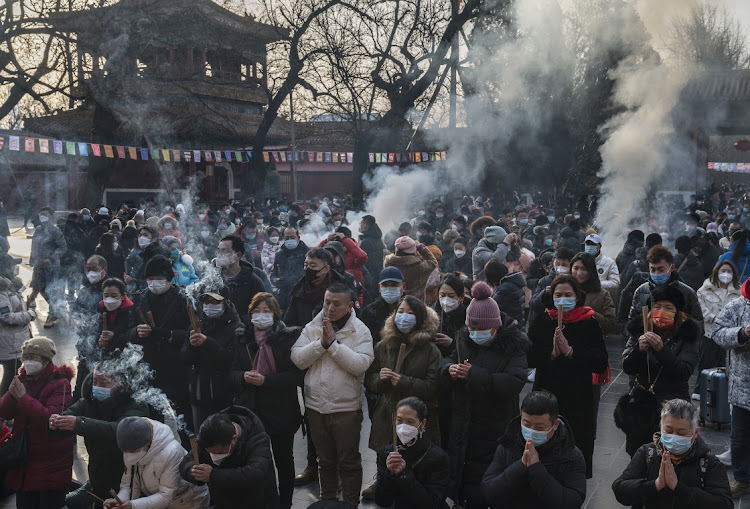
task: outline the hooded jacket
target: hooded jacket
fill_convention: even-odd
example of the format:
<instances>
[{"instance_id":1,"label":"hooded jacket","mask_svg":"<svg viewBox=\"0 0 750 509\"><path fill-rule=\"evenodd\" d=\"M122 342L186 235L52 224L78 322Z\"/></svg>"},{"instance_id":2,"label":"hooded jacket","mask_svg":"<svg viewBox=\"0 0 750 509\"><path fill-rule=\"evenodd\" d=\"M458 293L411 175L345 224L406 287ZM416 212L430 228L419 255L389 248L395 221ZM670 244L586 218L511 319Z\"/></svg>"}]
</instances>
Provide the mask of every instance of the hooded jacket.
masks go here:
<instances>
[{"instance_id":1,"label":"hooded jacket","mask_svg":"<svg viewBox=\"0 0 750 509\"><path fill-rule=\"evenodd\" d=\"M159 422L149 419L152 427L152 437L145 456L134 464L124 463L125 471L121 480L118 496L121 500L131 502L133 509L209 509L208 489L204 486L198 486L191 484L180 477L180 463L187 453L168 426Z\"/></svg>"},{"instance_id":2,"label":"hooded jacket","mask_svg":"<svg viewBox=\"0 0 750 509\"><path fill-rule=\"evenodd\" d=\"M434 270L438 268L438 262L430 250L426 247L413 254L406 255L390 254L385 258L383 265L386 267L393 266L399 269L403 275L406 288L404 295L412 295L423 301L425 297L427 281Z\"/></svg>"},{"instance_id":3,"label":"hooded jacket","mask_svg":"<svg viewBox=\"0 0 750 509\"><path fill-rule=\"evenodd\" d=\"M367 369L374 359L372 337L367 327L356 316L353 309L346 324L336 332L334 342L326 349L322 343L322 312L318 313L311 322L306 325L291 350L291 360L300 370L307 370L304 380L304 392L305 406L321 414L327 414L360 410L362 406L362 386Z\"/></svg>"},{"instance_id":4,"label":"hooded jacket","mask_svg":"<svg viewBox=\"0 0 750 509\"><path fill-rule=\"evenodd\" d=\"M29 323L37 317L34 311L28 311L24 300L11 281L0 276L0 360L20 359L22 354L21 348L25 340L31 338L30 327Z\"/></svg>"},{"instance_id":5,"label":"hooded jacket","mask_svg":"<svg viewBox=\"0 0 750 509\"><path fill-rule=\"evenodd\" d=\"M585 238L585 234L579 230L580 231L574 231L569 227L565 226L560 232L559 236L558 247L566 247L570 249L575 253L581 252Z\"/></svg>"},{"instance_id":6,"label":"hooded jacket","mask_svg":"<svg viewBox=\"0 0 750 509\"><path fill-rule=\"evenodd\" d=\"M359 247L367 254L367 262L365 266L367 270L373 277L377 277L383 266L385 245L382 239L383 236L382 231L377 224L373 224L368 230L360 235Z\"/></svg>"},{"instance_id":7,"label":"hooded jacket","mask_svg":"<svg viewBox=\"0 0 750 509\"><path fill-rule=\"evenodd\" d=\"M504 263L510 259L515 260L520 259L521 253L520 245L517 243L510 245L504 242L496 245L490 243L486 238L482 238L478 243L472 252L473 277L476 281L485 280L484 271L484 267L490 259L495 258Z\"/></svg>"},{"instance_id":8,"label":"hooded jacket","mask_svg":"<svg viewBox=\"0 0 750 509\"><path fill-rule=\"evenodd\" d=\"M522 272L518 271L506 275L501 281L492 298L496 301L500 310L507 314L523 328L525 324L525 308L526 296L524 289L526 286L526 281Z\"/></svg>"},{"instance_id":9,"label":"hooded jacket","mask_svg":"<svg viewBox=\"0 0 750 509\"><path fill-rule=\"evenodd\" d=\"M437 417L438 372L442 356L434 342L436 334L439 330L439 319L435 311L428 307L426 317L421 327L406 334L400 332L396 326L393 314L387 318L381 334L381 341L375 346L375 358L367 371L365 378L365 385L370 392L378 394L377 402L373 411L369 447L376 452L380 452L392 439L393 417L398 401L409 396L419 397L427 406L429 415ZM380 368L395 369L401 343L406 345L400 380L395 387L389 382L380 381ZM437 443L440 438L438 420L433 417L427 431L433 441Z\"/></svg>"},{"instance_id":10,"label":"hooded jacket","mask_svg":"<svg viewBox=\"0 0 750 509\"><path fill-rule=\"evenodd\" d=\"M714 323L713 340L720 346L729 352L729 364L731 368L729 372L729 403L750 411L750 351L747 347L748 339L744 334L744 329L750 322L750 301L744 297L740 297L729 302L721 312Z\"/></svg>"},{"instance_id":11,"label":"hooded jacket","mask_svg":"<svg viewBox=\"0 0 750 509\"><path fill-rule=\"evenodd\" d=\"M600 252L596 257L596 264L602 288L615 294L619 288L620 280L619 270L614 260L605 256Z\"/></svg>"},{"instance_id":12,"label":"hooded jacket","mask_svg":"<svg viewBox=\"0 0 750 509\"><path fill-rule=\"evenodd\" d=\"M704 334L706 338L711 338L715 329L715 322L718 316L728 303L737 298L741 297L740 288L736 288L730 283L727 289L722 289L714 285L709 278L704 281L702 286L697 292L697 297L700 304L704 320Z\"/></svg>"},{"instance_id":13,"label":"hooded jacket","mask_svg":"<svg viewBox=\"0 0 750 509\"><path fill-rule=\"evenodd\" d=\"M509 424L497 448L492 462L484 475L481 486L483 497L493 506L497 503L508 509L578 509L582 506L586 496L586 464L581 451L576 447L574 437L565 419L560 416L561 422L553 436L548 442L538 447L539 462L527 468L521 461L524 451L525 441L521 432L521 416L514 418Z\"/></svg>"},{"instance_id":14,"label":"hooded jacket","mask_svg":"<svg viewBox=\"0 0 750 509\"><path fill-rule=\"evenodd\" d=\"M33 378L27 375L24 367L20 369L19 379L26 389L26 394L18 401L8 391L0 400L0 417L7 420L14 419L14 427L19 430L28 425L27 439L28 457L26 464L8 472L6 482L7 488L17 491L52 491L67 490L72 478L73 453L74 439L70 437L51 436L47 431L50 414L62 412L72 404L72 392L70 382L74 375L73 369L67 365L57 366L51 362Z\"/></svg>"},{"instance_id":15,"label":"hooded jacket","mask_svg":"<svg viewBox=\"0 0 750 509\"><path fill-rule=\"evenodd\" d=\"M231 406L220 412L229 416L232 422L240 426L241 432L237 444L230 454L217 466L204 448L199 446L198 451L200 461L213 467L208 485L213 509L278 509L279 500L269 438L259 418L248 409L240 406ZM192 454L185 454L179 466L182 478L198 486L204 486L194 479L190 473L195 461Z\"/></svg>"},{"instance_id":16,"label":"hooded jacket","mask_svg":"<svg viewBox=\"0 0 750 509\"><path fill-rule=\"evenodd\" d=\"M743 283L750 277L750 263L747 262L750 260L750 241L745 241L745 245L740 256L738 261L735 265L737 266L740 282ZM719 257L718 262L729 261L733 261L733 252L737 241L730 244L730 246L728 251Z\"/></svg>"}]
</instances>

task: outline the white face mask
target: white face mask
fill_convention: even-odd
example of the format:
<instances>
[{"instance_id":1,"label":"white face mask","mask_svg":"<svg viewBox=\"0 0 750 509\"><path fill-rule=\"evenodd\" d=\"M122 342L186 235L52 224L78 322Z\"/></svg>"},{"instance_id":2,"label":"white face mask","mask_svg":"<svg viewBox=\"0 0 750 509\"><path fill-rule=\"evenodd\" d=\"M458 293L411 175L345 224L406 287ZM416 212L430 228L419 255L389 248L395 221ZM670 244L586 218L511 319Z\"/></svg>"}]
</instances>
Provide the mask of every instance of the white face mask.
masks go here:
<instances>
[{"instance_id":1,"label":"white face mask","mask_svg":"<svg viewBox=\"0 0 750 509\"><path fill-rule=\"evenodd\" d=\"M198 214L199 221L200 220L202 221L205 220L206 216L206 214L200 213L202 214Z\"/></svg>"},{"instance_id":2,"label":"white face mask","mask_svg":"<svg viewBox=\"0 0 750 509\"><path fill-rule=\"evenodd\" d=\"M422 434L418 428L408 424L400 424L396 426L396 432L400 442L405 446L410 447Z\"/></svg>"},{"instance_id":3,"label":"white face mask","mask_svg":"<svg viewBox=\"0 0 750 509\"><path fill-rule=\"evenodd\" d=\"M43 368L42 362L38 361L28 360L30 361L23 361L23 365L27 374L32 376L40 372Z\"/></svg>"},{"instance_id":4,"label":"white face mask","mask_svg":"<svg viewBox=\"0 0 750 509\"><path fill-rule=\"evenodd\" d=\"M104 304L106 309L109 311L113 311L118 308L121 304L123 299L119 299L112 297L108 297L103 299Z\"/></svg>"},{"instance_id":5,"label":"white face mask","mask_svg":"<svg viewBox=\"0 0 750 509\"><path fill-rule=\"evenodd\" d=\"M466 254L466 251L462 250L455 250L454 253L455 257L460 259L461 258Z\"/></svg>"},{"instance_id":6,"label":"white face mask","mask_svg":"<svg viewBox=\"0 0 750 509\"><path fill-rule=\"evenodd\" d=\"M334 224L333 222L334 227L339 228L337 227L341 226L341 221L334 221Z\"/></svg>"},{"instance_id":7,"label":"white face mask","mask_svg":"<svg viewBox=\"0 0 750 509\"><path fill-rule=\"evenodd\" d=\"M236 254L232 254L230 255L218 255L216 258L216 265L221 268L226 267L233 265L236 260Z\"/></svg>"},{"instance_id":8,"label":"white face mask","mask_svg":"<svg viewBox=\"0 0 750 509\"><path fill-rule=\"evenodd\" d=\"M113 251L117 251L119 247L119 243L115 242L113 244Z\"/></svg>"},{"instance_id":9,"label":"white face mask","mask_svg":"<svg viewBox=\"0 0 750 509\"><path fill-rule=\"evenodd\" d=\"M277 245L279 241L279 237L277 236L276 236L269 237L270 244Z\"/></svg>"},{"instance_id":10,"label":"white face mask","mask_svg":"<svg viewBox=\"0 0 750 509\"><path fill-rule=\"evenodd\" d=\"M147 237L141 235L138 239L139 247L144 248L150 244L151 243L151 239Z\"/></svg>"},{"instance_id":11,"label":"white face mask","mask_svg":"<svg viewBox=\"0 0 750 509\"><path fill-rule=\"evenodd\" d=\"M569 272L569 267L563 266L555 266L555 271L558 275L563 274L568 274Z\"/></svg>"},{"instance_id":12,"label":"white face mask","mask_svg":"<svg viewBox=\"0 0 750 509\"><path fill-rule=\"evenodd\" d=\"M169 230L173 228L173 224L171 223L164 223L164 228Z\"/></svg>"},{"instance_id":13,"label":"white face mask","mask_svg":"<svg viewBox=\"0 0 750 509\"><path fill-rule=\"evenodd\" d=\"M724 284L728 284L732 282L733 280L733 274L725 272L718 274L718 278L720 282Z\"/></svg>"},{"instance_id":14,"label":"white face mask","mask_svg":"<svg viewBox=\"0 0 750 509\"><path fill-rule=\"evenodd\" d=\"M224 308L223 304L203 304L203 310L205 314L209 318L217 318L221 316L224 312Z\"/></svg>"},{"instance_id":15,"label":"white face mask","mask_svg":"<svg viewBox=\"0 0 750 509\"><path fill-rule=\"evenodd\" d=\"M165 280L151 280L147 282L148 288L153 294L158 295L164 294L168 291L169 287L169 283Z\"/></svg>"},{"instance_id":16,"label":"white face mask","mask_svg":"<svg viewBox=\"0 0 750 509\"><path fill-rule=\"evenodd\" d=\"M210 232L208 231L200 231L201 237L206 238L210 235Z\"/></svg>"},{"instance_id":17,"label":"white face mask","mask_svg":"<svg viewBox=\"0 0 750 509\"><path fill-rule=\"evenodd\" d=\"M102 272L90 271L85 275L91 284L95 284L101 281L103 277L103 276Z\"/></svg>"},{"instance_id":18,"label":"white face mask","mask_svg":"<svg viewBox=\"0 0 750 509\"><path fill-rule=\"evenodd\" d=\"M446 312L450 312L456 309L459 305L459 300L449 297L444 297L439 299L442 309Z\"/></svg>"},{"instance_id":19,"label":"white face mask","mask_svg":"<svg viewBox=\"0 0 750 509\"><path fill-rule=\"evenodd\" d=\"M219 454L213 453L209 453L210 456L213 463L217 465L220 465L226 458L230 456L231 452L227 453Z\"/></svg>"},{"instance_id":20,"label":"white face mask","mask_svg":"<svg viewBox=\"0 0 750 509\"><path fill-rule=\"evenodd\" d=\"M123 460L126 465L134 465L144 458L147 452L146 450L136 452L123 452Z\"/></svg>"},{"instance_id":21,"label":"white face mask","mask_svg":"<svg viewBox=\"0 0 750 509\"><path fill-rule=\"evenodd\" d=\"M41 223L45 223L49 221L49 217L48 217L45 215L39 215L39 220Z\"/></svg>"},{"instance_id":22,"label":"white face mask","mask_svg":"<svg viewBox=\"0 0 750 509\"><path fill-rule=\"evenodd\" d=\"M274 322L274 318L273 313L266 313L261 312L257 313L253 313L251 319L252 322L255 327L260 330L265 330L271 327Z\"/></svg>"}]
</instances>

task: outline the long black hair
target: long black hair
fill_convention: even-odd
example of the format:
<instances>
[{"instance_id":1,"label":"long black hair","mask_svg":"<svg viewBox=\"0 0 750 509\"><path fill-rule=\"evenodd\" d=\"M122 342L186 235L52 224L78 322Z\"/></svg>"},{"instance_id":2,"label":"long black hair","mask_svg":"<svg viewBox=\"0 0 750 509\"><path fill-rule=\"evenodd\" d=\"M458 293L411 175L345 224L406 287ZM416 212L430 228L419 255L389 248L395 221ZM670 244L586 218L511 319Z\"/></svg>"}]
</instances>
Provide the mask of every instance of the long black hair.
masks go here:
<instances>
[{"instance_id":1,"label":"long black hair","mask_svg":"<svg viewBox=\"0 0 750 509\"><path fill-rule=\"evenodd\" d=\"M582 284L584 291L591 292L597 292L601 290L601 284L597 268L595 259L592 255L585 253L578 253L570 261L571 272L572 274L573 267L576 262L580 261L591 277L586 283Z\"/></svg>"}]
</instances>

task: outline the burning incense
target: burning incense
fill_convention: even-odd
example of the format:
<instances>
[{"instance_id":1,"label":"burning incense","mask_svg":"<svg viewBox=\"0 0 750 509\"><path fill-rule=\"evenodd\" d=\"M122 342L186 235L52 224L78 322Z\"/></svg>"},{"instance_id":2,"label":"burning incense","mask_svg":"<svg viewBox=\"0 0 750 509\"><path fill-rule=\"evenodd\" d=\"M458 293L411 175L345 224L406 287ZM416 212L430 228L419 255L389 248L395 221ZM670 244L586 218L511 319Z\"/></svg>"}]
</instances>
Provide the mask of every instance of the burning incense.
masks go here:
<instances>
[{"instance_id":1,"label":"burning incense","mask_svg":"<svg viewBox=\"0 0 750 509\"><path fill-rule=\"evenodd\" d=\"M402 343L400 346L396 364L395 368L395 372L398 373L401 371L404 359L406 347L406 343Z\"/></svg>"},{"instance_id":2,"label":"burning incense","mask_svg":"<svg viewBox=\"0 0 750 509\"><path fill-rule=\"evenodd\" d=\"M191 448L194 461L195 466L196 465L200 464L197 446L196 438L195 434L191 434L189 438L190 440Z\"/></svg>"},{"instance_id":3,"label":"burning incense","mask_svg":"<svg viewBox=\"0 0 750 509\"><path fill-rule=\"evenodd\" d=\"M187 310L192 327L193 331L199 334L201 333L200 322L195 309L192 305L188 303Z\"/></svg>"}]
</instances>

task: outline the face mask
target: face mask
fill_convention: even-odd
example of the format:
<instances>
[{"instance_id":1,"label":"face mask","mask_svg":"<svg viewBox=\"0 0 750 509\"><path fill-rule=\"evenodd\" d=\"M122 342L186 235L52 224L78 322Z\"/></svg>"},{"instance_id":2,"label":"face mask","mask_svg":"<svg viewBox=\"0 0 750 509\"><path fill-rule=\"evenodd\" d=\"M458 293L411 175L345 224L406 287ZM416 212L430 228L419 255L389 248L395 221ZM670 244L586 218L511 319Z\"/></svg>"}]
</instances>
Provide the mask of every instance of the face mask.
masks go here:
<instances>
[{"instance_id":1,"label":"face mask","mask_svg":"<svg viewBox=\"0 0 750 509\"><path fill-rule=\"evenodd\" d=\"M240 218L236 218L234 221L235 225L240 225L241 221L241 219Z\"/></svg>"},{"instance_id":2,"label":"face mask","mask_svg":"<svg viewBox=\"0 0 750 509\"><path fill-rule=\"evenodd\" d=\"M666 328L671 327L674 323L675 313L665 310L658 309L652 312L653 319L655 325L661 328Z\"/></svg>"},{"instance_id":3,"label":"face mask","mask_svg":"<svg viewBox=\"0 0 750 509\"><path fill-rule=\"evenodd\" d=\"M485 345L490 343L493 338L491 330L484 330L482 331L470 331L469 334L470 339L478 345Z\"/></svg>"},{"instance_id":4,"label":"face mask","mask_svg":"<svg viewBox=\"0 0 750 509\"><path fill-rule=\"evenodd\" d=\"M173 249L170 253L170 258L173 260L177 260L179 257L180 253L179 249Z\"/></svg>"},{"instance_id":5,"label":"face mask","mask_svg":"<svg viewBox=\"0 0 750 509\"><path fill-rule=\"evenodd\" d=\"M396 433L400 442L405 446L408 447L414 444L421 434L418 428L408 424L400 424L396 426Z\"/></svg>"},{"instance_id":6,"label":"face mask","mask_svg":"<svg viewBox=\"0 0 750 509\"><path fill-rule=\"evenodd\" d=\"M425 215L425 211L424 210L420 210L419 209L418 214L419 217L423 217Z\"/></svg>"},{"instance_id":7,"label":"face mask","mask_svg":"<svg viewBox=\"0 0 750 509\"><path fill-rule=\"evenodd\" d=\"M210 233L209 231L201 231L200 233L201 237L205 238L209 237Z\"/></svg>"},{"instance_id":8,"label":"face mask","mask_svg":"<svg viewBox=\"0 0 750 509\"><path fill-rule=\"evenodd\" d=\"M523 219L523 218L518 221L521 226L527 226L529 222L529 220L527 219Z\"/></svg>"},{"instance_id":9,"label":"face mask","mask_svg":"<svg viewBox=\"0 0 750 509\"><path fill-rule=\"evenodd\" d=\"M220 224L219 226L218 224L218 229L221 230L225 230L229 227L225 224Z\"/></svg>"},{"instance_id":10,"label":"face mask","mask_svg":"<svg viewBox=\"0 0 750 509\"><path fill-rule=\"evenodd\" d=\"M230 255L218 255L216 258L216 265L221 268L230 266L236 261L236 257L234 253Z\"/></svg>"},{"instance_id":11,"label":"face mask","mask_svg":"<svg viewBox=\"0 0 750 509\"><path fill-rule=\"evenodd\" d=\"M123 452L123 460L126 465L134 465L144 458L147 452L148 451L144 451L134 452L136 453L128 452Z\"/></svg>"},{"instance_id":12,"label":"face mask","mask_svg":"<svg viewBox=\"0 0 750 509\"><path fill-rule=\"evenodd\" d=\"M554 269L557 275L558 274L568 274L569 272L569 267L563 266L555 266Z\"/></svg>"},{"instance_id":13,"label":"face mask","mask_svg":"<svg viewBox=\"0 0 750 509\"><path fill-rule=\"evenodd\" d=\"M274 323L274 317L273 313L261 312L257 313L252 313L251 321L256 328L260 330L265 330L271 327Z\"/></svg>"},{"instance_id":14,"label":"face mask","mask_svg":"<svg viewBox=\"0 0 750 509\"><path fill-rule=\"evenodd\" d=\"M256 223L258 226L262 226L264 224L264 220L256 220Z\"/></svg>"},{"instance_id":15,"label":"face mask","mask_svg":"<svg viewBox=\"0 0 750 509\"><path fill-rule=\"evenodd\" d=\"M224 308L223 304L203 304L203 310L204 314L209 318L217 318L221 316L224 312Z\"/></svg>"},{"instance_id":16,"label":"face mask","mask_svg":"<svg viewBox=\"0 0 750 509\"><path fill-rule=\"evenodd\" d=\"M287 249L292 250L296 249L298 245L298 241L295 239L291 239L284 242L284 245Z\"/></svg>"},{"instance_id":17,"label":"face mask","mask_svg":"<svg viewBox=\"0 0 750 509\"><path fill-rule=\"evenodd\" d=\"M444 217L444 214L440 213L436 213L436 218L440 219Z\"/></svg>"},{"instance_id":18,"label":"face mask","mask_svg":"<svg viewBox=\"0 0 750 509\"><path fill-rule=\"evenodd\" d=\"M101 272L89 271L91 272L87 272L86 276L90 283L95 284L101 281L103 276Z\"/></svg>"},{"instance_id":19,"label":"face mask","mask_svg":"<svg viewBox=\"0 0 750 509\"><path fill-rule=\"evenodd\" d=\"M442 309L446 312L450 312L458 308L459 304L459 300L449 297L444 297L439 299Z\"/></svg>"},{"instance_id":20,"label":"face mask","mask_svg":"<svg viewBox=\"0 0 750 509\"><path fill-rule=\"evenodd\" d=\"M204 219L205 221L206 215L207 214L201 214L203 213L199 214L198 215L199 220L203 221Z\"/></svg>"},{"instance_id":21,"label":"face mask","mask_svg":"<svg viewBox=\"0 0 750 509\"><path fill-rule=\"evenodd\" d=\"M122 299L118 299L113 297L108 297L103 299L104 304L105 308L109 311L113 311L118 308L121 304L122 303Z\"/></svg>"},{"instance_id":22,"label":"face mask","mask_svg":"<svg viewBox=\"0 0 750 509\"><path fill-rule=\"evenodd\" d=\"M598 247L593 245L586 245L583 251L587 254L594 256L598 254Z\"/></svg>"},{"instance_id":23,"label":"face mask","mask_svg":"<svg viewBox=\"0 0 750 509\"><path fill-rule=\"evenodd\" d=\"M466 251L462 250L455 250L454 253L455 257L460 259L461 258L466 254Z\"/></svg>"},{"instance_id":24,"label":"face mask","mask_svg":"<svg viewBox=\"0 0 750 509\"><path fill-rule=\"evenodd\" d=\"M394 320L397 327L401 332L406 333L410 332L416 325L416 316L408 313L400 313L396 315Z\"/></svg>"},{"instance_id":25,"label":"face mask","mask_svg":"<svg viewBox=\"0 0 750 509\"><path fill-rule=\"evenodd\" d=\"M145 248L147 246L151 243L151 239L149 238L144 236L140 236L138 240L139 245L141 248Z\"/></svg>"},{"instance_id":26,"label":"face mask","mask_svg":"<svg viewBox=\"0 0 750 509\"><path fill-rule=\"evenodd\" d=\"M270 244L277 245L279 241L279 237L277 236L276 236L269 237Z\"/></svg>"},{"instance_id":27,"label":"face mask","mask_svg":"<svg viewBox=\"0 0 750 509\"><path fill-rule=\"evenodd\" d=\"M151 281L147 281L148 288L153 294L158 295L164 294L169 288L169 283L165 280L153 280Z\"/></svg>"},{"instance_id":28,"label":"face mask","mask_svg":"<svg viewBox=\"0 0 750 509\"><path fill-rule=\"evenodd\" d=\"M173 228L173 224L171 223L164 223L164 228L168 230Z\"/></svg>"},{"instance_id":29,"label":"face mask","mask_svg":"<svg viewBox=\"0 0 750 509\"><path fill-rule=\"evenodd\" d=\"M539 431L531 429L521 425L521 431L523 436L526 441L530 439L535 447L543 446L548 440L547 435L549 432L549 430L545 431Z\"/></svg>"},{"instance_id":30,"label":"face mask","mask_svg":"<svg viewBox=\"0 0 750 509\"><path fill-rule=\"evenodd\" d=\"M663 446L671 453L678 456L683 455L689 451L692 446L692 437L688 437L672 434L662 434L660 439Z\"/></svg>"},{"instance_id":31,"label":"face mask","mask_svg":"<svg viewBox=\"0 0 750 509\"><path fill-rule=\"evenodd\" d=\"M558 298L554 298L554 305L556 309L560 306L563 306L563 311L568 312L574 309L576 305L576 301L575 297L562 297Z\"/></svg>"},{"instance_id":32,"label":"face mask","mask_svg":"<svg viewBox=\"0 0 750 509\"><path fill-rule=\"evenodd\" d=\"M88 221L92 218L91 217L90 215L83 215L83 217L82 217L84 221Z\"/></svg>"},{"instance_id":33,"label":"face mask","mask_svg":"<svg viewBox=\"0 0 750 509\"><path fill-rule=\"evenodd\" d=\"M727 216L729 220L733 220L737 217L733 214L730 214Z\"/></svg>"},{"instance_id":34,"label":"face mask","mask_svg":"<svg viewBox=\"0 0 750 509\"><path fill-rule=\"evenodd\" d=\"M452 230L457 230L459 229L458 225L454 224L452 224L451 227Z\"/></svg>"},{"instance_id":35,"label":"face mask","mask_svg":"<svg viewBox=\"0 0 750 509\"><path fill-rule=\"evenodd\" d=\"M689 232L695 231L697 226L694 224L686 224L685 226L685 230Z\"/></svg>"},{"instance_id":36,"label":"face mask","mask_svg":"<svg viewBox=\"0 0 750 509\"><path fill-rule=\"evenodd\" d=\"M668 282L670 278L670 274L667 272L660 274L655 274L651 273L650 276L652 281L657 285L659 285L664 284Z\"/></svg>"},{"instance_id":37,"label":"face mask","mask_svg":"<svg viewBox=\"0 0 750 509\"><path fill-rule=\"evenodd\" d=\"M383 287L380 291L381 296L388 304L392 304L396 302L400 299L401 295L401 288L397 287Z\"/></svg>"},{"instance_id":38,"label":"face mask","mask_svg":"<svg viewBox=\"0 0 750 509\"><path fill-rule=\"evenodd\" d=\"M119 247L119 243L115 242L113 244L113 251L117 251Z\"/></svg>"},{"instance_id":39,"label":"face mask","mask_svg":"<svg viewBox=\"0 0 750 509\"><path fill-rule=\"evenodd\" d=\"M333 223L334 227L338 228L339 227L341 226L341 221L334 221Z\"/></svg>"},{"instance_id":40,"label":"face mask","mask_svg":"<svg viewBox=\"0 0 750 509\"><path fill-rule=\"evenodd\" d=\"M42 362L38 361L33 361L23 361L23 365L27 374L30 375L34 375L40 372L43 368Z\"/></svg>"},{"instance_id":41,"label":"face mask","mask_svg":"<svg viewBox=\"0 0 750 509\"><path fill-rule=\"evenodd\" d=\"M554 217L556 216L547 216L547 218L550 224L554 223L556 218Z\"/></svg>"},{"instance_id":42,"label":"face mask","mask_svg":"<svg viewBox=\"0 0 750 509\"><path fill-rule=\"evenodd\" d=\"M92 394L93 398L99 401L105 401L111 397L111 388L106 388L94 386L92 388Z\"/></svg>"},{"instance_id":43,"label":"face mask","mask_svg":"<svg viewBox=\"0 0 750 509\"><path fill-rule=\"evenodd\" d=\"M724 272L725 273L719 273L718 276L719 281L724 284L727 284L733 281L733 274Z\"/></svg>"},{"instance_id":44,"label":"face mask","mask_svg":"<svg viewBox=\"0 0 750 509\"><path fill-rule=\"evenodd\" d=\"M227 453L219 454L212 453L209 453L211 459L214 464L219 465L223 462L223 460L230 456L231 452Z\"/></svg>"},{"instance_id":45,"label":"face mask","mask_svg":"<svg viewBox=\"0 0 750 509\"><path fill-rule=\"evenodd\" d=\"M312 268L308 268L306 269L305 270L305 280L308 282L312 282L316 280L319 276L319 271Z\"/></svg>"},{"instance_id":46,"label":"face mask","mask_svg":"<svg viewBox=\"0 0 750 509\"><path fill-rule=\"evenodd\" d=\"M49 221L49 218L45 215L39 215L39 220L41 223L45 223Z\"/></svg>"},{"instance_id":47,"label":"face mask","mask_svg":"<svg viewBox=\"0 0 750 509\"><path fill-rule=\"evenodd\" d=\"M574 219L580 219L581 215L580 217L580 214L575 214L574 217Z\"/></svg>"},{"instance_id":48,"label":"face mask","mask_svg":"<svg viewBox=\"0 0 750 509\"><path fill-rule=\"evenodd\" d=\"M552 245L552 240L551 238L549 239L545 239L544 244L547 247L551 247Z\"/></svg>"}]
</instances>

